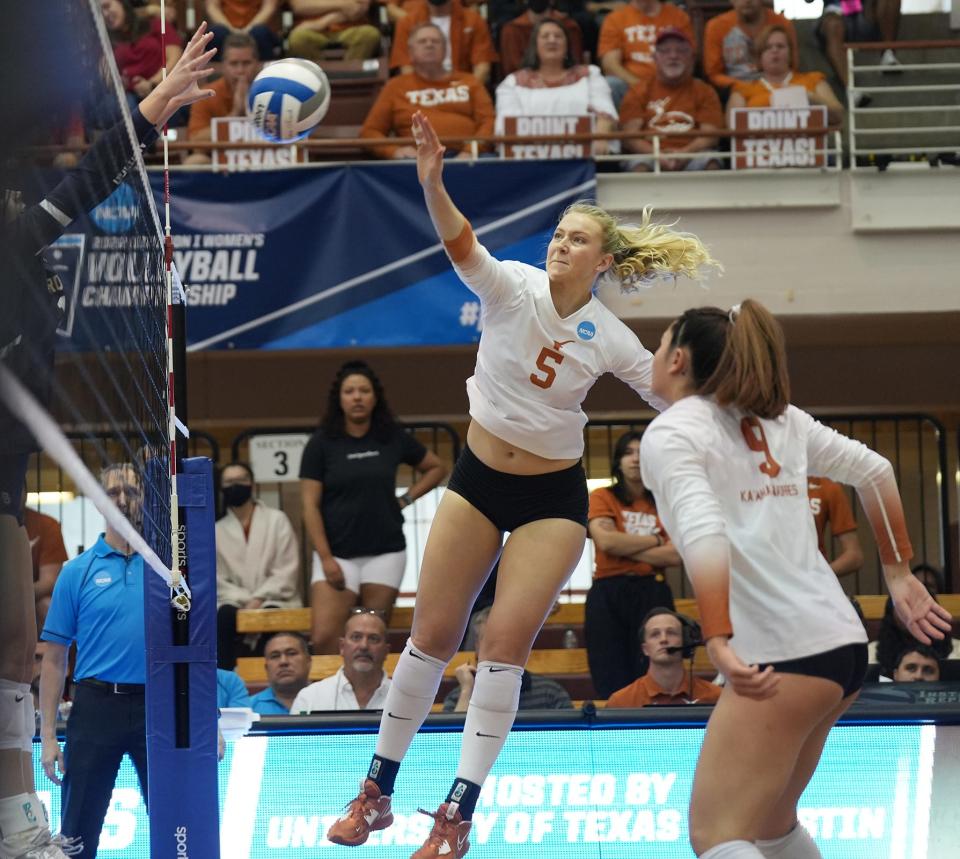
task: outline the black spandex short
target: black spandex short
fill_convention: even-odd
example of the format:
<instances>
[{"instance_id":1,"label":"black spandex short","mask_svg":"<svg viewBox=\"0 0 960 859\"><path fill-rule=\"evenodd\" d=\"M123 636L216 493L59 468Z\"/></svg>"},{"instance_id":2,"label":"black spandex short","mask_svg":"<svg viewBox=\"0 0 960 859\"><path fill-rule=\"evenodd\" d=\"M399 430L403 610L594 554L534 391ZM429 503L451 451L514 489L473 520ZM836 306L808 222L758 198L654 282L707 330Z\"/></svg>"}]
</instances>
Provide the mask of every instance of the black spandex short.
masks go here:
<instances>
[{"instance_id":1,"label":"black spandex short","mask_svg":"<svg viewBox=\"0 0 960 859\"><path fill-rule=\"evenodd\" d=\"M468 447L464 446L448 483L448 488L464 498L502 531L512 531L529 522L551 518L568 519L587 527L588 495L584 470L580 463L563 470L537 475L516 475L500 472L489 467L476 457Z\"/></svg>"},{"instance_id":2,"label":"black spandex short","mask_svg":"<svg viewBox=\"0 0 960 859\"><path fill-rule=\"evenodd\" d=\"M819 677L835 682L843 689L844 698L856 692L862 687L868 663L868 649L866 644L849 644L835 649L799 659L771 663L775 671L779 672Z\"/></svg>"},{"instance_id":3,"label":"black spandex short","mask_svg":"<svg viewBox=\"0 0 960 859\"><path fill-rule=\"evenodd\" d=\"M0 454L0 515L11 515L22 525L23 493L29 458L29 454L22 454L4 455Z\"/></svg>"}]
</instances>

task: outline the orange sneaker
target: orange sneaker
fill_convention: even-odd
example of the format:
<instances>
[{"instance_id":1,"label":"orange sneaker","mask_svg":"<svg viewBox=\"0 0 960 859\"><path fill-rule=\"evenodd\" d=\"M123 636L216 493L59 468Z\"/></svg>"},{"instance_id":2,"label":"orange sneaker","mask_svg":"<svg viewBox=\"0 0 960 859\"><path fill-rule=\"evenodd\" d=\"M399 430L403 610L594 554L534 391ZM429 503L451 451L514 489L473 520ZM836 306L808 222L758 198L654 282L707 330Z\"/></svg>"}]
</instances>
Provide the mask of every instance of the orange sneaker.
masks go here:
<instances>
[{"instance_id":1,"label":"orange sneaker","mask_svg":"<svg viewBox=\"0 0 960 859\"><path fill-rule=\"evenodd\" d=\"M378 785L370 779L364 779L361 783L361 790L359 796L348 804L344 814L330 827L326 838L333 843L345 846L359 846L366 842L371 832L384 829L390 826L394 820L391 810L391 797L382 795Z\"/></svg>"},{"instance_id":2,"label":"orange sneaker","mask_svg":"<svg viewBox=\"0 0 960 859\"><path fill-rule=\"evenodd\" d=\"M459 812L459 804L455 802L441 804L436 813L430 813L422 809L418 810L434 819L434 825L424 845L410 859L461 859L469 850L468 836L472 825L471 821L464 821Z\"/></svg>"}]
</instances>

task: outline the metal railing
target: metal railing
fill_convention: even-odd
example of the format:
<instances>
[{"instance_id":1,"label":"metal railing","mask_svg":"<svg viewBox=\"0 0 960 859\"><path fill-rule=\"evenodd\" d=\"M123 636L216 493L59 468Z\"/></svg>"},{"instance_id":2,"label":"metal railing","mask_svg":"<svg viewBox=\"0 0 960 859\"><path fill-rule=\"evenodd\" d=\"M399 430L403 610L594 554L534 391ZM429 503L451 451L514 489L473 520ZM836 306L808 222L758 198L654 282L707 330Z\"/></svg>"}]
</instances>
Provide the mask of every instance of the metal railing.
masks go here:
<instances>
[{"instance_id":1,"label":"metal railing","mask_svg":"<svg viewBox=\"0 0 960 859\"><path fill-rule=\"evenodd\" d=\"M896 65L857 64L856 59L863 51L880 52L888 49L902 51L939 51L960 48L959 40L872 42L847 44L848 94L848 150L851 171L864 166L864 161L883 169L893 160L926 160L932 167L942 162L956 163L960 157L960 62L932 62L904 63ZM909 105L860 105L863 98L909 95ZM943 78L943 83L900 83L916 73L935 73ZM899 126L883 122L889 118L919 115L926 124ZM915 145L903 146L872 145L878 138L902 137L913 139ZM874 119L879 123L864 126L863 121ZM866 81L864 75L878 76L877 80Z\"/></svg>"}]
</instances>

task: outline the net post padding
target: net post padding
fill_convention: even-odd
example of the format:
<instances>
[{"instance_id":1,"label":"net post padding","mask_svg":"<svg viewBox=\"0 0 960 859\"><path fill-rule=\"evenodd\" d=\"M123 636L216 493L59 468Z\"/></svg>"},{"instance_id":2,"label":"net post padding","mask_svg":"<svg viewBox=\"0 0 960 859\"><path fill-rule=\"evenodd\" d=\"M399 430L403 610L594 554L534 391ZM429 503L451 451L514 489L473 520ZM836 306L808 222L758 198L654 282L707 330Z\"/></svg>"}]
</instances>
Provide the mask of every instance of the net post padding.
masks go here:
<instances>
[{"instance_id":1,"label":"net post padding","mask_svg":"<svg viewBox=\"0 0 960 859\"><path fill-rule=\"evenodd\" d=\"M192 592L190 633L187 645L174 646L169 589L157 575L148 577L145 606L148 667L146 703L151 856L219 858L217 755L216 589L215 519L212 462L203 456L183 460L178 479L178 498L185 515L181 527ZM174 671L177 664L188 666L190 744L185 747L177 747L174 693Z\"/></svg>"}]
</instances>

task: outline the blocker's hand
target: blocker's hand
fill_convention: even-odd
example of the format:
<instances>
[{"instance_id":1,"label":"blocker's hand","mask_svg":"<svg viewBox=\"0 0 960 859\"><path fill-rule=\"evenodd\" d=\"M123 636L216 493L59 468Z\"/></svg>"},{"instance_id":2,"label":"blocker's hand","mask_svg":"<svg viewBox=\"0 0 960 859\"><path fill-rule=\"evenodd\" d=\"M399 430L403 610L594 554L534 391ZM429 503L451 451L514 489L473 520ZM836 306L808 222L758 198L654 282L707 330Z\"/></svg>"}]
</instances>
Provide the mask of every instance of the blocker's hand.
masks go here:
<instances>
[{"instance_id":1,"label":"blocker's hand","mask_svg":"<svg viewBox=\"0 0 960 859\"><path fill-rule=\"evenodd\" d=\"M183 107L213 96L214 89L200 89L199 82L214 72L209 64L217 49L206 49L214 34L208 31L205 20L199 26L177 62L166 76L140 104L140 109L145 118L158 128L164 125L176 111Z\"/></svg>"},{"instance_id":2,"label":"blocker's hand","mask_svg":"<svg viewBox=\"0 0 960 859\"><path fill-rule=\"evenodd\" d=\"M761 672L757 665L748 665L741 660L730 646L727 637L716 636L709 639L706 646L711 660L719 672L723 674L727 682L736 693L745 697L761 700L772 697L776 692L776 688L780 681L779 675L774 672L771 665Z\"/></svg>"},{"instance_id":3,"label":"blocker's hand","mask_svg":"<svg viewBox=\"0 0 960 859\"><path fill-rule=\"evenodd\" d=\"M435 131L427 118L420 110L413 115L412 124L413 136L416 142L418 179L423 186L441 184L445 147L441 144Z\"/></svg>"}]
</instances>

